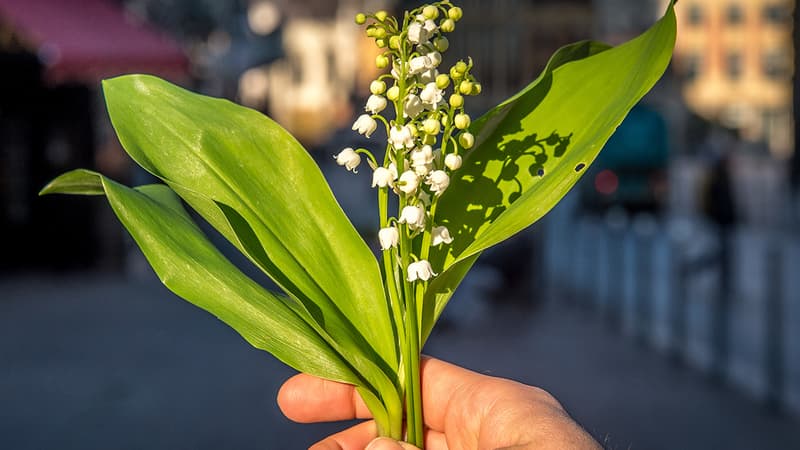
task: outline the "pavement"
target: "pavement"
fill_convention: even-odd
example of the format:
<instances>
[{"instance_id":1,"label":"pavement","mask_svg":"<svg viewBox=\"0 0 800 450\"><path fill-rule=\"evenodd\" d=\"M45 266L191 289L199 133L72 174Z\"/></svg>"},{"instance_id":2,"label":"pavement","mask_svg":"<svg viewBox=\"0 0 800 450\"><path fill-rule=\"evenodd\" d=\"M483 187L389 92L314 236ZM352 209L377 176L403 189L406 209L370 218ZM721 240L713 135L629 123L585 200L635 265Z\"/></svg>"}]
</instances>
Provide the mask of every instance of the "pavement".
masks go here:
<instances>
[{"instance_id":1,"label":"pavement","mask_svg":"<svg viewBox=\"0 0 800 450\"><path fill-rule=\"evenodd\" d=\"M151 277L133 279L97 274L39 275L0 278L0 449L16 450L41 449L302 449L345 425L341 424L306 425L290 423L276 408L274 399L279 385L294 372L262 351L255 350L217 319L173 296ZM425 352L485 373L512 378L545 388L555 395L575 418L610 449L800 449L800 420L771 413L754 401L723 386L712 384L695 371L670 364L664 356L608 329L595 314L552 302L535 307L491 304L462 292L454 301L447 321L433 334Z\"/></svg>"}]
</instances>

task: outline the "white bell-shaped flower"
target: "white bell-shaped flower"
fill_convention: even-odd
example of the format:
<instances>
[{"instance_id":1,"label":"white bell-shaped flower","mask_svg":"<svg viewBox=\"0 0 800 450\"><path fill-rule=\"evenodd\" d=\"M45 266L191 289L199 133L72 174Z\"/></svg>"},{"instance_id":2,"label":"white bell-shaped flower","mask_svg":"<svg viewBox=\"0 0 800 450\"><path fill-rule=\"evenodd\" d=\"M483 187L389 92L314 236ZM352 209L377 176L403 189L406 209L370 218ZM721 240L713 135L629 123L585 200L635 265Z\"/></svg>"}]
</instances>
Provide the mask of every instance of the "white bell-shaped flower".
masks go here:
<instances>
[{"instance_id":1,"label":"white bell-shaped flower","mask_svg":"<svg viewBox=\"0 0 800 450\"><path fill-rule=\"evenodd\" d=\"M443 98L443 91L437 87L435 82L428 82L425 86L421 92L419 97L424 106L431 109L435 108L438 104L442 102Z\"/></svg>"},{"instance_id":2,"label":"white bell-shaped flower","mask_svg":"<svg viewBox=\"0 0 800 450\"><path fill-rule=\"evenodd\" d=\"M415 230L423 229L426 221L426 213L424 208L420 206L414 206L410 205L403 208L399 218L399 222L407 224L410 229Z\"/></svg>"},{"instance_id":3,"label":"white bell-shaped flower","mask_svg":"<svg viewBox=\"0 0 800 450\"><path fill-rule=\"evenodd\" d=\"M446 172L442 170L434 170L428 177L426 182L430 187L431 190L434 194L439 195L446 190L449 185L450 179Z\"/></svg>"},{"instance_id":4,"label":"white bell-shaped flower","mask_svg":"<svg viewBox=\"0 0 800 450\"><path fill-rule=\"evenodd\" d=\"M454 153L450 153L445 156L444 165L452 171L454 171L460 168L462 164L462 157Z\"/></svg>"},{"instance_id":5,"label":"white bell-shaped flower","mask_svg":"<svg viewBox=\"0 0 800 450\"><path fill-rule=\"evenodd\" d=\"M442 60L442 54L437 51L432 51L426 54L426 55L430 61L431 65L433 68L437 67L441 64Z\"/></svg>"},{"instance_id":6,"label":"white bell-shaped flower","mask_svg":"<svg viewBox=\"0 0 800 450\"><path fill-rule=\"evenodd\" d=\"M429 36L433 34L437 29L438 28L434 20L428 19L424 21L423 28L423 29L427 31Z\"/></svg>"},{"instance_id":7,"label":"white bell-shaped flower","mask_svg":"<svg viewBox=\"0 0 800 450\"><path fill-rule=\"evenodd\" d=\"M399 180L397 184L398 189L406 194L413 194L417 189L419 185L419 178L414 171L405 171L400 175Z\"/></svg>"},{"instance_id":8,"label":"white bell-shaped flower","mask_svg":"<svg viewBox=\"0 0 800 450\"><path fill-rule=\"evenodd\" d=\"M404 102L404 114L408 117L412 118L416 118L419 114L424 108L423 102L421 100L417 95L413 94L409 94L406 98Z\"/></svg>"},{"instance_id":9,"label":"white bell-shaped flower","mask_svg":"<svg viewBox=\"0 0 800 450\"><path fill-rule=\"evenodd\" d=\"M437 226L432 229L431 234L432 238L431 245L436 246L442 244L450 244L453 240L450 234L448 229L444 226Z\"/></svg>"},{"instance_id":10,"label":"white bell-shaped flower","mask_svg":"<svg viewBox=\"0 0 800 450\"><path fill-rule=\"evenodd\" d=\"M393 226L390 227L382 228L378 231L378 236L381 247L381 250L387 250L397 246L399 239L399 233L397 228Z\"/></svg>"},{"instance_id":11,"label":"white bell-shaped flower","mask_svg":"<svg viewBox=\"0 0 800 450\"><path fill-rule=\"evenodd\" d=\"M408 39L411 43L416 44L423 43L429 41L430 33L423 23L415 21L410 24L408 28Z\"/></svg>"},{"instance_id":12,"label":"white bell-shaped flower","mask_svg":"<svg viewBox=\"0 0 800 450\"><path fill-rule=\"evenodd\" d=\"M377 129L377 121L370 116L366 114L361 114L357 119L352 126L352 130L357 130L359 133L364 135L369 138L372 133Z\"/></svg>"},{"instance_id":13,"label":"white bell-shaped flower","mask_svg":"<svg viewBox=\"0 0 800 450\"><path fill-rule=\"evenodd\" d=\"M425 84L432 82L435 82L436 78L439 74L438 70L432 68L418 74L417 76L420 83Z\"/></svg>"},{"instance_id":14,"label":"white bell-shaped flower","mask_svg":"<svg viewBox=\"0 0 800 450\"><path fill-rule=\"evenodd\" d=\"M412 166L423 165L429 164L433 162L434 157L432 147L429 145L424 145L424 146L416 148L410 153L410 157L412 162Z\"/></svg>"},{"instance_id":15,"label":"white bell-shaped flower","mask_svg":"<svg viewBox=\"0 0 800 450\"><path fill-rule=\"evenodd\" d=\"M394 126L390 129L389 136L389 141L394 148L399 150L402 149L409 149L415 146L413 135L410 129L407 125L402 126Z\"/></svg>"},{"instance_id":16,"label":"white bell-shaped flower","mask_svg":"<svg viewBox=\"0 0 800 450\"><path fill-rule=\"evenodd\" d=\"M394 174L390 169L383 167L377 167L373 172L372 183L372 187L378 187L382 188L394 185L394 181L397 177L396 170Z\"/></svg>"},{"instance_id":17,"label":"white bell-shaped flower","mask_svg":"<svg viewBox=\"0 0 800 450\"><path fill-rule=\"evenodd\" d=\"M387 104L386 98L382 96L373 94L368 99L366 105L365 110L373 114L377 114L386 108Z\"/></svg>"},{"instance_id":18,"label":"white bell-shaped flower","mask_svg":"<svg viewBox=\"0 0 800 450\"><path fill-rule=\"evenodd\" d=\"M410 74L415 75L434 67L430 58L426 55L422 55L410 59L409 64L409 68Z\"/></svg>"},{"instance_id":19,"label":"white bell-shaped flower","mask_svg":"<svg viewBox=\"0 0 800 450\"><path fill-rule=\"evenodd\" d=\"M427 281L438 274L433 272L431 264L426 260L421 260L416 262L410 263L407 268L407 280L411 282L419 280L423 281Z\"/></svg>"},{"instance_id":20,"label":"white bell-shaped flower","mask_svg":"<svg viewBox=\"0 0 800 450\"><path fill-rule=\"evenodd\" d=\"M339 166L345 166L346 169L355 172L357 168L361 161L360 155L351 148L347 148L343 149L340 153L335 156L336 161Z\"/></svg>"}]
</instances>

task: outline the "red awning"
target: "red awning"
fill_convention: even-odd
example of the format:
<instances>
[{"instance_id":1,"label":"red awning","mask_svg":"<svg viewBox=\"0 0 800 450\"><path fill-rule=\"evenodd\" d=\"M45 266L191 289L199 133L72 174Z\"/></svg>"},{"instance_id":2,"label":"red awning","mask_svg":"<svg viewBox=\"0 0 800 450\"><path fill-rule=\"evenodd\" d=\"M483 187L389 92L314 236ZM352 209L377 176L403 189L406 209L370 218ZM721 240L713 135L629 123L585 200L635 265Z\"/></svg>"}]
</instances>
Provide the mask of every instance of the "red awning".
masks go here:
<instances>
[{"instance_id":1,"label":"red awning","mask_svg":"<svg viewBox=\"0 0 800 450\"><path fill-rule=\"evenodd\" d=\"M0 0L0 21L9 24L23 40L30 43L45 67L45 76L48 81L54 83L73 81L95 83L101 79L127 73L148 73L174 79L186 74L188 64L184 54L175 42L127 14L121 7L108 0Z\"/></svg>"}]
</instances>

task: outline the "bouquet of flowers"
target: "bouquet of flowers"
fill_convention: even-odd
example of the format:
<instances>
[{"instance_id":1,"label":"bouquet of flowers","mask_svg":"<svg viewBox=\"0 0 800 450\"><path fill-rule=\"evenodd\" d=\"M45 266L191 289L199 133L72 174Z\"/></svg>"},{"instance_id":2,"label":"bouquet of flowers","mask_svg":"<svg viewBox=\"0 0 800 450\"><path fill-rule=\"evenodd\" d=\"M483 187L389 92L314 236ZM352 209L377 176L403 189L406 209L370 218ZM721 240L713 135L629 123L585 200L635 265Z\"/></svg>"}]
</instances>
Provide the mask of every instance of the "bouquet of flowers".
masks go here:
<instances>
[{"instance_id":1,"label":"bouquet of flowers","mask_svg":"<svg viewBox=\"0 0 800 450\"><path fill-rule=\"evenodd\" d=\"M345 148L334 157L346 170L370 169L378 201L377 234L381 250L377 259L342 211L315 162L290 134L266 116L224 100L198 95L148 75L128 75L102 82L111 120L124 149L140 165L164 183L128 188L98 173L81 169L66 173L49 183L41 192L105 196L123 225L127 228L164 284L178 295L213 314L239 332L251 344L270 353L299 371L354 385L374 416L379 434L422 446L423 427L419 369L420 351L448 300L482 251L524 229L549 211L573 186L632 107L656 83L668 65L675 39L675 19L672 3L663 18L642 35L615 48L586 40L558 49L541 75L525 88L474 121L464 110L468 98L482 92L469 58L444 68L442 54L449 49L447 34L454 31L463 11L448 0L443 0L411 10L398 19L382 11L354 18L382 51L374 63L386 71L370 84L371 95L352 129L368 137L381 125L389 138L372 148ZM283 289L281 293L270 292L242 273L215 248L186 211L186 203Z\"/></svg>"}]
</instances>

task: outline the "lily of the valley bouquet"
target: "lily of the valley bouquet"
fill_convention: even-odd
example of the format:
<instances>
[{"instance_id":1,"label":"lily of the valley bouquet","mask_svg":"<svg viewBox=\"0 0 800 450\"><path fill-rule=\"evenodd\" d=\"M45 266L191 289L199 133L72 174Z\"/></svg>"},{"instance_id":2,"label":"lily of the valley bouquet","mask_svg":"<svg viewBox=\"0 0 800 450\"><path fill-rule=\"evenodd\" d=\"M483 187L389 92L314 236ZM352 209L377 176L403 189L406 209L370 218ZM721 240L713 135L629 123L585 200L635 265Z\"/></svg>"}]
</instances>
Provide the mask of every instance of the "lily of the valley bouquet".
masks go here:
<instances>
[{"instance_id":1,"label":"lily of the valley bouquet","mask_svg":"<svg viewBox=\"0 0 800 450\"><path fill-rule=\"evenodd\" d=\"M343 149L334 158L348 170L369 170L378 201L376 229L381 251L377 258L346 217L312 158L288 132L260 113L223 100L195 94L148 75L129 75L102 82L111 121L124 148L137 163L164 183L129 188L87 169L69 172L52 181L42 193L105 195L122 224L127 228L164 284L178 295L219 317L255 346L269 352L297 370L355 386L374 417L379 434L423 446L423 429L420 384L420 351L453 292L483 250L510 237L542 217L573 186L632 107L656 83L669 63L675 37L675 19L671 4L665 16L643 35L615 48L587 40L558 49L541 75L523 90L475 120L466 113L465 106L482 88L467 57L446 68L441 55L448 50L447 34L454 31L463 11L446 0L408 11L399 19L382 12L355 17L382 51L374 63L385 72L371 83L365 110L352 127L368 138L381 126L389 139L373 141L373 148ZM280 287L283 293L270 292L235 268L210 242L183 207L187 203Z\"/></svg>"}]
</instances>

